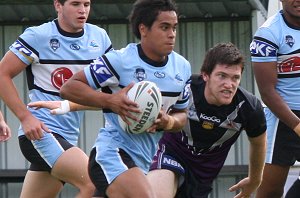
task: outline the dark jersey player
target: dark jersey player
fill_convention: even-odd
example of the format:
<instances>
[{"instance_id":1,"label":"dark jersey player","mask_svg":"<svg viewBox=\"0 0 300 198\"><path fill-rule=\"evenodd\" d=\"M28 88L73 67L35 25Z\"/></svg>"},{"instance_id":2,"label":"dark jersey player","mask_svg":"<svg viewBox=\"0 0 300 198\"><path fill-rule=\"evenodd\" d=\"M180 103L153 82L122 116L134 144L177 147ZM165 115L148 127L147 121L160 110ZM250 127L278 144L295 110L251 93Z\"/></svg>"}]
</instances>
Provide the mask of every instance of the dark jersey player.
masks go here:
<instances>
[{"instance_id":1,"label":"dark jersey player","mask_svg":"<svg viewBox=\"0 0 300 198\"><path fill-rule=\"evenodd\" d=\"M261 182L265 153L265 145L266 139L265 135L266 127L266 123L262 106L259 100L250 93L239 86L243 69L243 57L238 49L232 43L222 43L209 50L205 58L201 71L201 75L194 75L192 79L189 109L188 114L188 121L184 129L178 133L165 133L159 143L159 148L155 156L149 173L147 176L157 192L158 197L187 197L192 198L197 197L207 197L212 189L212 182L216 178L224 163L230 149L244 129L250 141L249 160L249 172L247 177L229 189L231 191L240 190L240 193L235 197L248 197L254 192Z\"/></svg>"}]
</instances>

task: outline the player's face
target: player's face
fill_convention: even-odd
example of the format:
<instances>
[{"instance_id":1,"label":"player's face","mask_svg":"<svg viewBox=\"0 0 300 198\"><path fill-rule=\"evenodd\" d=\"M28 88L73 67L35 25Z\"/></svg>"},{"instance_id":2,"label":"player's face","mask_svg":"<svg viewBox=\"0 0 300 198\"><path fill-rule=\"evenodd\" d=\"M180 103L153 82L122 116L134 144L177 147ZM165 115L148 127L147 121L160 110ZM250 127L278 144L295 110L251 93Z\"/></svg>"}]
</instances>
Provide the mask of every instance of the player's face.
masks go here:
<instances>
[{"instance_id":1,"label":"player's face","mask_svg":"<svg viewBox=\"0 0 300 198\"><path fill-rule=\"evenodd\" d=\"M241 78L242 70L240 65L236 65L230 66L222 64L217 64L215 68L211 74L210 75L204 74L203 73L203 78L206 82L205 89L205 97L208 103L211 104L219 106L223 105L227 105L231 103L234 96L240 83Z\"/></svg>"},{"instance_id":2,"label":"player's face","mask_svg":"<svg viewBox=\"0 0 300 198\"><path fill-rule=\"evenodd\" d=\"M300 0L282 0L282 3L284 11L284 15L289 22L290 23L296 26L300 27Z\"/></svg>"},{"instance_id":3,"label":"player's face","mask_svg":"<svg viewBox=\"0 0 300 198\"><path fill-rule=\"evenodd\" d=\"M144 53L151 59L155 61L160 61L164 60L167 55L171 53L174 48L175 44L176 33L176 29L178 21L176 12L172 11L161 11L158 16L156 20L150 29L141 24L140 30L141 34L141 42Z\"/></svg>"},{"instance_id":4,"label":"player's face","mask_svg":"<svg viewBox=\"0 0 300 198\"><path fill-rule=\"evenodd\" d=\"M63 4L65 5L62 5L56 1L55 2L55 6L56 10L58 13L58 18L59 24L63 30L72 33L80 32L82 29L87 20L89 14L90 8L90 0L68 0Z\"/></svg>"}]
</instances>

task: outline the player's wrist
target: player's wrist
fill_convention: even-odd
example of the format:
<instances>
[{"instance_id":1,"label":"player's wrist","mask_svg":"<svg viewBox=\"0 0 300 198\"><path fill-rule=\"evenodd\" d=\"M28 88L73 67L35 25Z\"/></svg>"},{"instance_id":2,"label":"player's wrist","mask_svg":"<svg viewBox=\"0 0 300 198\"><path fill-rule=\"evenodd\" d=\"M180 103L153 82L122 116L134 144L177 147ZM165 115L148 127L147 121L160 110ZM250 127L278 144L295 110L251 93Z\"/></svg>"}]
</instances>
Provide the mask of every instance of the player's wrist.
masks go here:
<instances>
[{"instance_id":1,"label":"player's wrist","mask_svg":"<svg viewBox=\"0 0 300 198\"><path fill-rule=\"evenodd\" d=\"M56 109L53 110L54 114L58 114L59 115L64 114L70 112L70 104L68 100L65 100L61 101L60 107Z\"/></svg>"},{"instance_id":2,"label":"player's wrist","mask_svg":"<svg viewBox=\"0 0 300 198\"><path fill-rule=\"evenodd\" d=\"M168 118L168 122L164 129L165 130L167 131L172 129L174 126L175 122L175 118L172 116L168 115L169 119Z\"/></svg>"}]
</instances>

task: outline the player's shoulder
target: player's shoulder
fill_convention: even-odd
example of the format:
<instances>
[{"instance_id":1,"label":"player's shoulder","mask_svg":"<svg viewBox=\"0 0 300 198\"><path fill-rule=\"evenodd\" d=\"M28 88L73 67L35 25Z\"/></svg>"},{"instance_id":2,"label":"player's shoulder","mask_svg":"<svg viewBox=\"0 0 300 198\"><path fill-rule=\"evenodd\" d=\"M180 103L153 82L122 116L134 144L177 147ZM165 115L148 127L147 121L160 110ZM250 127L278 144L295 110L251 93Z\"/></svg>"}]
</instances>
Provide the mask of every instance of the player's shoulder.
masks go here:
<instances>
[{"instance_id":1,"label":"player's shoulder","mask_svg":"<svg viewBox=\"0 0 300 198\"><path fill-rule=\"evenodd\" d=\"M175 51L173 50L170 54L169 56L173 57L176 61L180 61L185 63L189 65L190 64L188 60L186 58Z\"/></svg>"},{"instance_id":2,"label":"player's shoulder","mask_svg":"<svg viewBox=\"0 0 300 198\"><path fill-rule=\"evenodd\" d=\"M42 24L37 26L33 26L26 28L24 32L30 32L28 31L35 32L37 34L46 34L48 32L53 32L51 31L50 31L53 27L56 28L56 26L54 22L52 21L48 22L46 22Z\"/></svg>"},{"instance_id":3,"label":"player's shoulder","mask_svg":"<svg viewBox=\"0 0 300 198\"><path fill-rule=\"evenodd\" d=\"M124 66L129 64L136 63L138 60L139 62L139 56L138 52L137 45L136 43L129 43L126 47L116 50L112 50L104 54L103 57L113 65L118 65L120 64Z\"/></svg>"},{"instance_id":4,"label":"player's shoulder","mask_svg":"<svg viewBox=\"0 0 300 198\"><path fill-rule=\"evenodd\" d=\"M280 11L275 14L267 19L257 30L255 34L255 36L264 36L265 34L267 35L271 33L273 35L275 35L280 34L280 33L284 28L286 26L285 22L283 18L283 15L281 11Z\"/></svg>"},{"instance_id":5,"label":"player's shoulder","mask_svg":"<svg viewBox=\"0 0 300 198\"><path fill-rule=\"evenodd\" d=\"M236 93L239 100L245 100L246 103L249 104L250 107L254 110L260 108L262 108L262 104L260 100L254 95L250 92L242 87L239 87Z\"/></svg>"},{"instance_id":6,"label":"player's shoulder","mask_svg":"<svg viewBox=\"0 0 300 198\"><path fill-rule=\"evenodd\" d=\"M57 31L55 23L52 21L41 24L42 25L37 26L33 26L26 28L24 32L20 35L21 38L27 42L27 41L31 41L33 39L37 41L42 41L43 43L45 39L52 36L54 31Z\"/></svg>"},{"instance_id":7,"label":"player's shoulder","mask_svg":"<svg viewBox=\"0 0 300 198\"><path fill-rule=\"evenodd\" d=\"M191 74L191 65L189 61L184 57L178 53L174 51L172 51L168 56L168 64L171 65L177 69L181 74L185 76L185 78L190 78Z\"/></svg>"},{"instance_id":8,"label":"player's shoulder","mask_svg":"<svg viewBox=\"0 0 300 198\"><path fill-rule=\"evenodd\" d=\"M94 31L104 33L106 34L106 30L105 29L100 27L97 25L96 25L89 23L85 23L85 28L84 26L85 30L90 31Z\"/></svg>"},{"instance_id":9,"label":"player's shoulder","mask_svg":"<svg viewBox=\"0 0 300 198\"><path fill-rule=\"evenodd\" d=\"M137 48L138 44L136 43L128 43L130 44L126 44L128 45L120 49L116 50L108 51L110 52L106 53L106 55L109 54L115 54L115 55L127 57L128 56L132 56L132 58L135 56L139 57L138 56L138 46Z\"/></svg>"}]
</instances>

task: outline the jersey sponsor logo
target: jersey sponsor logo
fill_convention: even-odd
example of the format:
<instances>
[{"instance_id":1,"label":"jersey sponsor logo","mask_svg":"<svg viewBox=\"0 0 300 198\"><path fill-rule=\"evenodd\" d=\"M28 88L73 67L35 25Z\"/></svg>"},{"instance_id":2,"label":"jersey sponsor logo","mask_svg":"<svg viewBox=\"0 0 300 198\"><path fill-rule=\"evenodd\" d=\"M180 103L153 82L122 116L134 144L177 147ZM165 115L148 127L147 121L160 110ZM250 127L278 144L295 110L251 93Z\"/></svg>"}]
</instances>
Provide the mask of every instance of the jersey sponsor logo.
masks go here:
<instances>
[{"instance_id":1,"label":"jersey sponsor logo","mask_svg":"<svg viewBox=\"0 0 300 198\"><path fill-rule=\"evenodd\" d=\"M51 38L49 43L51 48L55 51L60 47L60 43L58 39L53 38L52 40Z\"/></svg>"},{"instance_id":2,"label":"jersey sponsor logo","mask_svg":"<svg viewBox=\"0 0 300 198\"><path fill-rule=\"evenodd\" d=\"M81 47L77 44L71 44L70 47L70 49L75 50L77 50L77 52L80 48Z\"/></svg>"},{"instance_id":3,"label":"jersey sponsor logo","mask_svg":"<svg viewBox=\"0 0 300 198\"><path fill-rule=\"evenodd\" d=\"M32 55L32 51L31 51L27 48L18 40L16 41L12 44L13 47L26 56L30 57Z\"/></svg>"},{"instance_id":4,"label":"jersey sponsor logo","mask_svg":"<svg viewBox=\"0 0 300 198\"><path fill-rule=\"evenodd\" d=\"M165 73L163 72L156 71L154 74L155 77L160 78L165 78Z\"/></svg>"},{"instance_id":5,"label":"jersey sponsor logo","mask_svg":"<svg viewBox=\"0 0 300 198\"><path fill-rule=\"evenodd\" d=\"M212 116L210 117L202 113L201 113L199 117L201 118L199 119L201 119L214 122L220 123L221 122L220 119L219 120L216 116Z\"/></svg>"},{"instance_id":6,"label":"jersey sponsor logo","mask_svg":"<svg viewBox=\"0 0 300 198\"><path fill-rule=\"evenodd\" d=\"M214 123L206 121L203 121L202 126L203 128L209 130L213 129L214 125Z\"/></svg>"},{"instance_id":7,"label":"jersey sponsor logo","mask_svg":"<svg viewBox=\"0 0 300 198\"><path fill-rule=\"evenodd\" d=\"M294 45L295 41L295 39L290 35L286 35L285 38L285 43L289 45L291 47Z\"/></svg>"},{"instance_id":8,"label":"jersey sponsor logo","mask_svg":"<svg viewBox=\"0 0 300 198\"><path fill-rule=\"evenodd\" d=\"M105 81L113 76L109 69L107 67L104 61L100 58L98 59L92 63L90 69L91 67L92 73L93 71L96 75L94 76L97 78L98 82L102 83L105 82Z\"/></svg>"},{"instance_id":9,"label":"jersey sponsor logo","mask_svg":"<svg viewBox=\"0 0 300 198\"><path fill-rule=\"evenodd\" d=\"M178 170L183 173L185 172L184 169L180 163L175 160L175 159L170 156L164 155L162 160L162 164L167 166L172 167Z\"/></svg>"},{"instance_id":10,"label":"jersey sponsor logo","mask_svg":"<svg viewBox=\"0 0 300 198\"><path fill-rule=\"evenodd\" d=\"M134 77L139 81L143 81L147 77L144 69L142 68L138 68L135 70Z\"/></svg>"},{"instance_id":11,"label":"jersey sponsor logo","mask_svg":"<svg viewBox=\"0 0 300 198\"><path fill-rule=\"evenodd\" d=\"M60 90L61 86L70 78L71 78L73 74L71 70L65 67L60 67L62 68L58 68L51 73L51 81L52 85L57 89Z\"/></svg>"},{"instance_id":12,"label":"jersey sponsor logo","mask_svg":"<svg viewBox=\"0 0 300 198\"><path fill-rule=\"evenodd\" d=\"M300 69L300 57L296 56L295 57L291 57L281 62L278 67L280 72L288 72L299 71Z\"/></svg>"},{"instance_id":13,"label":"jersey sponsor logo","mask_svg":"<svg viewBox=\"0 0 300 198\"><path fill-rule=\"evenodd\" d=\"M175 79L181 82L183 81L182 76L181 78L180 74L176 74Z\"/></svg>"},{"instance_id":14,"label":"jersey sponsor logo","mask_svg":"<svg viewBox=\"0 0 300 198\"><path fill-rule=\"evenodd\" d=\"M257 40L254 40L250 45L250 51L252 55L255 55L261 57L275 57L277 56L276 51L276 49L271 45L265 42Z\"/></svg>"}]
</instances>

